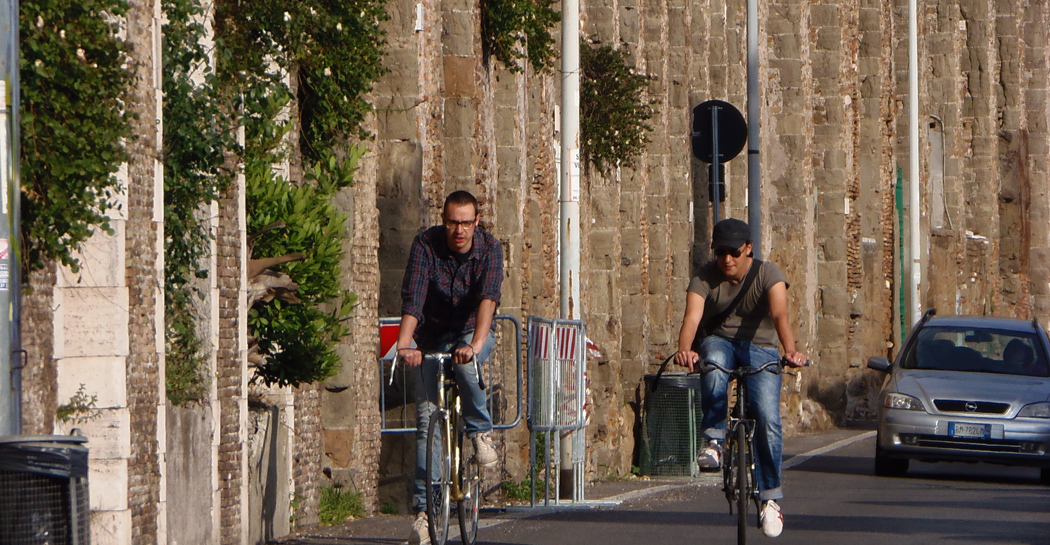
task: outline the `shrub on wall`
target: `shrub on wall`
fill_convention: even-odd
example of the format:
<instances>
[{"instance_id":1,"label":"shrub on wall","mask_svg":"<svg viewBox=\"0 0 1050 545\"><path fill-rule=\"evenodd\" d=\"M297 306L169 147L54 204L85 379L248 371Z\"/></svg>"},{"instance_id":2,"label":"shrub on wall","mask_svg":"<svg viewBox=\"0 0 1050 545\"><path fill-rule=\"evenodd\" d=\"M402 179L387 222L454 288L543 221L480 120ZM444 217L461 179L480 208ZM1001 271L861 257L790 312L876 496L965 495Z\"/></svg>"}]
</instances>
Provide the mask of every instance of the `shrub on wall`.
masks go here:
<instances>
[{"instance_id":1,"label":"shrub on wall","mask_svg":"<svg viewBox=\"0 0 1050 545\"><path fill-rule=\"evenodd\" d=\"M21 0L19 8L21 102L22 272L42 267L45 260L55 260L77 272L79 264L73 253L98 230L113 233L106 212L118 206L119 183L114 175L127 156L122 144L131 137L129 125L131 115L125 107L132 76L127 66L126 46L117 37L117 18L125 15L126 3L121 0Z\"/></svg>"},{"instance_id":2,"label":"shrub on wall","mask_svg":"<svg viewBox=\"0 0 1050 545\"><path fill-rule=\"evenodd\" d=\"M583 42L580 48L581 78L580 101L581 112L580 119L581 150L584 160L599 171L618 166L632 167L636 158L643 152L649 140L647 134L652 128L646 123L654 114L655 99L646 99L644 92L652 76L636 73L628 66L626 53L605 45L593 47Z\"/></svg>"},{"instance_id":3,"label":"shrub on wall","mask_svg":"<svg viewBox=\"0 0 1050 545\"><path fill-rule=\"evenodd\" d=\"M554 49L555 42L550 30L561 20L560 14L552 8L556 0L481 0L481 35L484 54L488 57L494 57L510 70L515 72L520 70L517 60L524 59L538 72L546 71L552 68L556 57Z\"/></svg>"}]
</instances>

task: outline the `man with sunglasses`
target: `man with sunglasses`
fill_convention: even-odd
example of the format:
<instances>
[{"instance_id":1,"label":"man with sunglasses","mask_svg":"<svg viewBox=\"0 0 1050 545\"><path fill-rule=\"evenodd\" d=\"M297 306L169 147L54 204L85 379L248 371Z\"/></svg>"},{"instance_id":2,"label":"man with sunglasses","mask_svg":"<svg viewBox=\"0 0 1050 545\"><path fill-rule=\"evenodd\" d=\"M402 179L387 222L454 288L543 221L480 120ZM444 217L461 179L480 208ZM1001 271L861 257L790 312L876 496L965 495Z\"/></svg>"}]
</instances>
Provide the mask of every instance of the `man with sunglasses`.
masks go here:
<instances>
[{"instance_id":1,"label":"man with sunglasses","mask_svg":"<svg viewBox=\"0 0 1050 545\"><path fill-rule=\"evenodd\" d=\"M717 258L701 267L688 286L686 308L675 358L677 364L699 372L699 360L715 362L728 369L743 366L759 367L767 362L779 359L778 340L788 366L805 365L806 357L796 350L795 341L788 316L787 295L788 283L777 265L753 258L751 231L747 223L737 219L726 219L717 223L713 229L711 246ZM782 532L784 521L777 501L782 499L781 479L782 431L779 411L781 379L777 373L759 373L748 378L749 402L747 409L756 421L754 444L763 533L774 538ZM720 467L727 412L728 378L724 373L709 372L702 375L702 433L707 442L696 458L701 469L716 470Z\"/></svg>"},{"instance_id":2,"label":"man with sunglasses","mask_svg":"<svg viewBox=\"0 0 1050 545\"><path fill-rule=\"evenodd\" d=\"M453 353L455 376L463 402L462 408L467 433L473 440L476 458L481 466L492 466L497 460L497 454L490 436L492 421L486 407L486 395L479 382L478 369L470 363L476 357L479 368L495 348L494 315L500 298L503 275L503 254L501 245L495 237L478 229L478 210L476 197L465 191L455 191L446 198L442 214L442 224L429 228L413 240L402 288L403 305L397 352L409 369L417 409L416 472L413 484L413 507L417 514L408 543L425 545L431 542L427 527L425 486L427 433L431 414L435 409L438 390L436 361L423 359L421 351Z\"/></svg>"}]
</instances>

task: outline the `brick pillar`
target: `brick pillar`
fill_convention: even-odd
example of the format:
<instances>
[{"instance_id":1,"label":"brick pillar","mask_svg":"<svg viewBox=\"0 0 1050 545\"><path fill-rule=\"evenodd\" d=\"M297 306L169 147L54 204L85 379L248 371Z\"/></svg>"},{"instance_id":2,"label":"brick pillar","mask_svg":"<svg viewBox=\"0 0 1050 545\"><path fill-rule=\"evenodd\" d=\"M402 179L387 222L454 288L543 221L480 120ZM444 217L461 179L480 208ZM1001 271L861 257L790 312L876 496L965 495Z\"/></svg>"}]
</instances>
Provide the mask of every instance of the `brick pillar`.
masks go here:
<instances>
[{"instance_id":1,"label":"brick pillar","mask_svg":"<svg viewBox=\"0 0 1050 545\"><path fill-rule=\"evenodd\" d=\"M294 390L295 418L295 436L293 450L293 477L295 494L298 505L295 512L295 525L299 527L317 524L320 494L319 478L321 469L322 440L320 384L305 384Z\"/></svg>"},{"instance_id":2,"label":"brick pillar","mask_svg":"<svg viewBox=\"0 0 1050 545\"><path fill-rule=\"evenodd\" d=\"M216 349L216 395L219 405L218 440L218 462L220 527L221 543L225 545L239 544L246 541L249 526L243 517L247 513L246 448L247 389L246 347L247 342L245 205L243 175L238 175L220 202L216 247L218 258L217 286L219 299L218 330L218 341Z\"/></svg>"},{"instance_id":3,"label":"brick pillar","mask_svg":"<svg viewBox=\"0 0 1050 545\"><path fill-rule=\"evenodd\" d=\"M155 67L159 28L157 20L159 5L152 0L132 0L127 14L131 64L135 73L129 106L138 115L131 120L132 132L136 137L128 142L127 223L125 233L125 280L128 292L128 330L129 352L126 362L127 403L130 416L130 457L127 464L128 478L128 506L131 512L131 537L134 544L156 543L164 538L158 531L162 525L161 471L162 435L158 428L163 422L163 336L160 332L163 319L163 299L161 289L162 209L154 202L163 197L158 181L160 133L157 93L160 83Z\"/></svg>"},{"instance_id":4,"label":"brick pillar","mask_svg":"<svg viewBox=\"0 0 1050 545\"><path fill-rule=\"evenodd\" d=\"M56 277L54 263L45 263L44 267L29 274L28 290L22 292L22 349L26 351L25 362L21 377L22 385L22 433L28 435L44 435L53 433L55 407L61 403L57 398L57 371L54 359L54 292Z\"/></svg>"}]
</instances>

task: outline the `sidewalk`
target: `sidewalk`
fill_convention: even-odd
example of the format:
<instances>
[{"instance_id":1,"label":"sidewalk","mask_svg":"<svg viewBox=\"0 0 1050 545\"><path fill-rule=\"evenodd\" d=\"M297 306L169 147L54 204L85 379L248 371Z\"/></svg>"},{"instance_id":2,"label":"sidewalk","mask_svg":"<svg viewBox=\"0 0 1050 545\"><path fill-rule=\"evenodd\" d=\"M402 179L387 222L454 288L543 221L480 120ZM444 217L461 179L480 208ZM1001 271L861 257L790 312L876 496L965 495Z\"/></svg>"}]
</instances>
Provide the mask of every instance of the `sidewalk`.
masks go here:
<instances>
[{"instance_id":1,"label":"sidewalk","mask_svg":"<svg viewBox=\"0 0 1050 545\"><path fill-rule=\"evenodd\" d=\"M486 506L482 509L480 528L490 527L505 521L549 513L553 510L590 509L616 506L620 503L677 488L700 486L721 486L720 472L703 473L699 478L633 478L591 483L585 489L585 502L578 506L566 501L558 505L543 506L539 500L535 509L527 505ZM273 545L397 545L405 543L412 524L412 517L407 515L376 515L371 517L348 521L340 525L311 527L303 529L297 534L272 542ZM796 456L806 457L810 453L859 437L869 430L862 428L848 428L785 438L784 451L785 468L791 466L790 459ZM453 526L450 530L450 541L458 543L458 531L455 526L456 518L453 510Z\"/></svg>"}]
</instances>

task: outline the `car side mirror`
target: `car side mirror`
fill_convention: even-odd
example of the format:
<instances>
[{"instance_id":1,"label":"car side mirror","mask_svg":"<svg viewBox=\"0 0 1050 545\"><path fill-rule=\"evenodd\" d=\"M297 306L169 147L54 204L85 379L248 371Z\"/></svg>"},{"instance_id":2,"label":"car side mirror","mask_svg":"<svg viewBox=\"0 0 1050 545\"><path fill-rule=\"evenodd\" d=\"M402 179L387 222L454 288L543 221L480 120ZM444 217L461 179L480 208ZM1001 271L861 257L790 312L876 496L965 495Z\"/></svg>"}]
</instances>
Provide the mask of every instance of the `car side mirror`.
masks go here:
<instances>
[{"instance_id":1,"label":"car side mirror","mask_svg":"<svg viewBox=\"0 0 1050 545\"><path fill-rule=\"evenodd\" d=\"M887 357L883 356L873 356L868 359L867 366L870 370L871 369L886 373L890 371L891 364Z\"/></svg>"}]
</instances>

